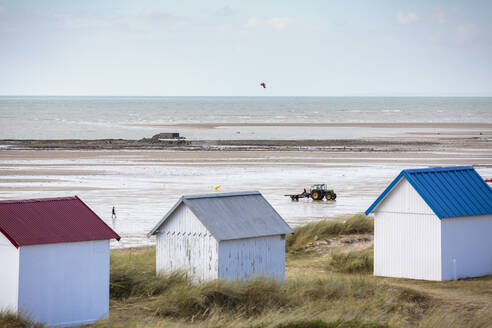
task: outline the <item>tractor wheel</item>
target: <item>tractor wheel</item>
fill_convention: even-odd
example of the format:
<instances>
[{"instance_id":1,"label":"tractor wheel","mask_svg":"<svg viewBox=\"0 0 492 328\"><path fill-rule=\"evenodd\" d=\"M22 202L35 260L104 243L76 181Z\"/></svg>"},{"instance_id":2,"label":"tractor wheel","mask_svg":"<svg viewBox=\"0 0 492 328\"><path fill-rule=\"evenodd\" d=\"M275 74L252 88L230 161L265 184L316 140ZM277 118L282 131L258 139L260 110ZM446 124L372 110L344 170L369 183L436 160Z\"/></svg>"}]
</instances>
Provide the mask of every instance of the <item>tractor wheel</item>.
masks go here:
<instances>
[{"instance_id":1,"label":"tractor wheel","mask_svg":"<svg viewBox=\"0 0 492 328\"><path fill-rule=\"evenodd\" d=\"M315 200L321 200L323 198L321 193L317 191L313 191L311 195L312 199Z\"/></svg>"},{"instance_id":2,"label":"tractor wheel","mask_svg":"<svg viewBox=\"0 0 492 328\"><path fill-rule=\"evenodd\" d=\"M336 198L336 194L334 193L327 193L325 197L326 197L326 200L335 200Z\"/></svg>"}]
</instances>

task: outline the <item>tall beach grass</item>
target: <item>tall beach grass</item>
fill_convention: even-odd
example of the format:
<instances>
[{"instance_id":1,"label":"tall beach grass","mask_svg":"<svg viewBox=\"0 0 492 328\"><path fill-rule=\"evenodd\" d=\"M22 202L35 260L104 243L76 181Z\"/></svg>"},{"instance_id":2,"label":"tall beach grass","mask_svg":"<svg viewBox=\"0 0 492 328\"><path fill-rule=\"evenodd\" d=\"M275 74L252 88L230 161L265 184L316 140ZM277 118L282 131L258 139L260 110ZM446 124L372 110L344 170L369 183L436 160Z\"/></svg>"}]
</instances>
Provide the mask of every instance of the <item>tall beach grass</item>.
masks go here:
<instances>
[{"instance_id":1,"label":"tall beach grass","mask_svg":"<svg viewBox=\"0 0 492 328\"><path fill-rule=\"evenodd\" d=\"M363 214L356 214L345 220L341 219L329 219L312 222L294 228L294 234L288 235L286 239L286 251L296 250L306 245L306 244L319 238L331 237L343 235L358 234L372 234L374 230L374 224L373 219Z\"/></svg>"},{"instance_id":2,"label":"tall beach grass","mask_svg":"<svg viewBox=\"0 0 492 328\"><path fill-rule=\"evenodd\" d=\"M336 253L332 254L328 269L338 272L347 273L373 273L374 251L372 246L362 250L352 251L345 253Z\"/></svg>"},{"instance_id":3,"label":"tall beach grass","mask_svg":"<svg viewBox=\"0 0 492 328\"><path fill-rule=\"evenodd\" d=\"M18 314L4 311L0 311L0 327L3 328L42 328L45 326L44 325L37 323L31 321L21 317Z\"/></svg>"},{"instance_id":4,"label":"tall beach grass","mask_svg":"<svg viewBox=\"0 0 492 328\"><path fill-rule=\"evenodd\" d=\"M372 270L372 247L344 253L342 249L326 253L326 257L320 261L319 254L301 252L297 255L287 258L287 270L292 270L293 262L302 267L292 271L285 282L259 277L244 281L217 280L199 283L193 282L185 272L176 272L165 275L155 275L155 247L125 250L112 250L111 255L110 298L110 317L90 326L99 328L120 327L172 327L307 328L360 328L409 327L428 328L461 327L486 328L492 321L491 303L492 277L452 282L433 282L379 278L369 274ZM373 230L373 221L362 215L357 215L345 220L322 221L295 228L297 234L288 238L291 249L301 248L316 238L334 237L350 234L371 234ZM5 313L0 315L0 327L40 327L15 315Z\"/></svg>"}]
</instances>

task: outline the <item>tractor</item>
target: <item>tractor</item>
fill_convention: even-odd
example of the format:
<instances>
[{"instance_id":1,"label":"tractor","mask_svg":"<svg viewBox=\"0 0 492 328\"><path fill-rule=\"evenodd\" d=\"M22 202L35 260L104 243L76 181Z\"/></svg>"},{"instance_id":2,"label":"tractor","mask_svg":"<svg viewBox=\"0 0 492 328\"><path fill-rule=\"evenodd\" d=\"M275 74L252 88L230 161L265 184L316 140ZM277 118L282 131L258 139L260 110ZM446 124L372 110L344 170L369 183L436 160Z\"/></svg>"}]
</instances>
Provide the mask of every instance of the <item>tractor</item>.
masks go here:
<instances>
[{"instance_id":1,"label":"tractor","mask_svg":"<svg viewBox=\"0 0 492 328\"><path fill-rule=\"evenodd\" d=\"M297 194L292 194L284 195L289 197L293 200L299 200L299 198L311 198L314 200L321 200L326 197L326 200L335 200L337 196L334 190L329 189L328 190L326 185L324 184L316 184L312 185L309 192L304 189L303 193Z\"/></svg>"},{"instance_id":2,"label":"tractor","mask_svg":"<svg viewBox=\"0 0 492 328\"><path fill-rule=\"evenodd\" d=\"M336 195L334 191L335 190L329 190L325 184L314 184L316 185L312 185L310 190L311 198L314 200L321 200L326 197L326 200L334 200L336 199Z\"/></svg>"}]
</instances>

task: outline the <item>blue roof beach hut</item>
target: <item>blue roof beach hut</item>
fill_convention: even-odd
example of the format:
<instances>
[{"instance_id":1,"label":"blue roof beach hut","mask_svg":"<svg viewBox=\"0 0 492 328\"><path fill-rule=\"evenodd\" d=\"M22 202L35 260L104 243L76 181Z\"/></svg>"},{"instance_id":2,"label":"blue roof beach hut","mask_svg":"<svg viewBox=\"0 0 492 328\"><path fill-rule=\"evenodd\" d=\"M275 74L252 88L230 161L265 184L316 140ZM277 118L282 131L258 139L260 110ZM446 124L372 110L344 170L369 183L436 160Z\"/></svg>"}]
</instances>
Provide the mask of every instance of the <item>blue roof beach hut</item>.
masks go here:
<instances>
[{"instance_id":1,"label":"blue roof beach hut","mask_svg":"<svg viewBox=\"0 0 492 328\"><path fill-rule=\"evenodd\" d=\"M492 189L471 166L450 167L403 170L390 184L366 211L367 215L373 212L375 220L374 245L374 275L381 276L433 280L448 280L492 274Z\"/></svg>"}]
</instances>

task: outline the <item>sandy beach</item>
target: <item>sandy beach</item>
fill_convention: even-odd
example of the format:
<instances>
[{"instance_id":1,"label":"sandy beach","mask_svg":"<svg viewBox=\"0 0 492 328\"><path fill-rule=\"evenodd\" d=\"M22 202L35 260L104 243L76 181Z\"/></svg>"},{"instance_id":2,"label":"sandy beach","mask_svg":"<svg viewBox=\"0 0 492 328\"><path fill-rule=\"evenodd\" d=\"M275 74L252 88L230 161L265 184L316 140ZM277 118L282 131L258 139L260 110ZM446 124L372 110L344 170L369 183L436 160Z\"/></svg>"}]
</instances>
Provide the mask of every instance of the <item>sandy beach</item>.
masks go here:
<instances>
[{"instance_id":1,"label":"sandy beach","mask_svg":"<svg viewBox=\"0 0 492 328\"><path fill-rule=\"evenodd\" d=\"M156 123L121 124L120 129L138 129L139 133L146 132L141 139L115 138L17 138L0 140L0 199L13 199L78 195L123 237L120 243L113 243L112 247L129 247L153 244L145 235L183 194L214 192L212 187L219 184L221 192L259 190L292 226L315 220L363 212L385 187L404 168L459 165L473 165L482 176L492 179L492 123L411 123L330 123L280 122L226 123L219 122L166 124ZM316 183L325 183L338 194L337 201L314 202L307 199L294 203L285 194L298 193ZM151 136L161 132L178 132L187 139L169 140ZM118 219L111 220L111 209L115 205Z\"/></svg>"},{"instance_id":2,"label":"sandy beach","mask_svg":"<svg viewBox=\"0 0 492 328\"><path fill-rule=\"evenodd\" d=\"M289 224L295 225L314 220L356 213L364 211L383 189L403 168L456 165L473 165L484 178L492 178L492 145L488 137L482 137L460 138L420 138L418 142L408 142L391 139L369 139L342 141L289 141L255 140L203 142L200 147L190 150L165 146L160 149L110 149L80 150L69 142L57 141L64 147L53 149L9 149L4 146L0 153L0 199L48 197L78 195L123 237L121 243L113 243L112 247L126 247L153 244L145 235L153 226L183 194L189 194L213 192L213 186L219 184L222 192L233 191L260 190ZM300 192L313 183L325 183L338 194L337 201L314 202L310 200L292 202L285 194ZM111 207L116 206L117 220L111 220Z\"/></svg>"}]
</instances>

